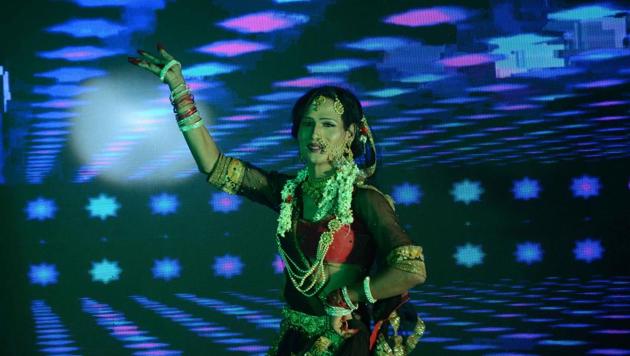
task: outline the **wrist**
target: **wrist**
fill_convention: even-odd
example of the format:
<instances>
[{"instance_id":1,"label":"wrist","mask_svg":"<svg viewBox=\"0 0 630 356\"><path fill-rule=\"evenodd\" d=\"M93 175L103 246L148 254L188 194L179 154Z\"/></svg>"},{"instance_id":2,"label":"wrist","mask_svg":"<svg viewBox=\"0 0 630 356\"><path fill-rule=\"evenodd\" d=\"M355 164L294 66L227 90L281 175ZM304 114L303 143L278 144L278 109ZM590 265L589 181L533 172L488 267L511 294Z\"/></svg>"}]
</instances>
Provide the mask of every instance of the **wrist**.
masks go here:
<instances>
[{"instance_id":1,"label":"wrist","mask_svg":"<svg viewBox=\"0 0 630 356\"><path fill-rule=\"evenodd\" d=\"M181 83L185 85L185 81L182 75L180 74L173 74L169 71L166 76L166 82L169 87L169 90L173 91L176 87L181 85Z\"/></svg>"}]
</instances>

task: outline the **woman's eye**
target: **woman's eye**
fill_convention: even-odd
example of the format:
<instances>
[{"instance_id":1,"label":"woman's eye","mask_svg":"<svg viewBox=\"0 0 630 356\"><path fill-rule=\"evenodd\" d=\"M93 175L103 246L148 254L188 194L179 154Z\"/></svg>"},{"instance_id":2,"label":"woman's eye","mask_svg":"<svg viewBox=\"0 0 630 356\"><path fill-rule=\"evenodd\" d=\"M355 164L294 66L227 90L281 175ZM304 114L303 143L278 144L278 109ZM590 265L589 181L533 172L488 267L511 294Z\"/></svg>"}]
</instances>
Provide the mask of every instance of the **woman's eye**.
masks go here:
<instances>
[{"instance_id":1,"label":"woman's eye","mask_svg":"<svg viewBox=\"0 0 630 356\"><path fill-rule=\"evenodd\" d=\"M333 127L336 125L329 123L325 123L324 126L329 127Z\"/></svg>"}]
</instances>

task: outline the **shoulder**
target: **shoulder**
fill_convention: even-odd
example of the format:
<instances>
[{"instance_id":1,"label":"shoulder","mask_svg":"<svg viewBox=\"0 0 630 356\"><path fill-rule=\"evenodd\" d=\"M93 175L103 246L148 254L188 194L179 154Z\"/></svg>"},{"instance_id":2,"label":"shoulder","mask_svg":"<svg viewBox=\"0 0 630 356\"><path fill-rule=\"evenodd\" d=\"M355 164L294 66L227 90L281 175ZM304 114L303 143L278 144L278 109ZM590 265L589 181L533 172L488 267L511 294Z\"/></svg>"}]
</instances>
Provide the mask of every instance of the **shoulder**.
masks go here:
<instances>
[{"instance_id":1,"label":"shoulder","mask_svg":"<svg viewBox=\"0 0 630 356\"><path fill-rule=\"evenodd\" d=\"M363 183L356 183L355 186L355 200L360 206L375 205L382 205L385 203L393 210L395 211L395 203L393 199L390 195L384 193L376 187L372 185Z\"/></svg>"}]
</instances>

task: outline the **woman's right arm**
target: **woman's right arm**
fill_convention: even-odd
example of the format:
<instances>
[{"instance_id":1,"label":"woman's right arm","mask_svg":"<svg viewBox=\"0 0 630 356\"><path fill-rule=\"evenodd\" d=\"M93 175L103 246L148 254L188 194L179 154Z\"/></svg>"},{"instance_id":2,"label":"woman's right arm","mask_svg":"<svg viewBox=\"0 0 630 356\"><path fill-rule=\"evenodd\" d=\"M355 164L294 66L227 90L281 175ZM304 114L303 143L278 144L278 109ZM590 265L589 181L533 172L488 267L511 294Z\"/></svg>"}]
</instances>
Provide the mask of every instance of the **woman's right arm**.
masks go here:
<instances>
[{"instance_id":1,"label":"woman's right arm","mask_svg":"<svg viewBox=\"0 0 630 356\"><path fill-rule=\"evenodd\" d=\"M207 175L207 181L219 189L231 194L238 194L278 211L280 202L280 193L283 186L289 176L275 171L268 172L249 163L241 160L223 155L208 131L197 111L192 98L187 89L181 70L181 65L177 64L172 66L163 74L163 80L169 87L171 91L171 99L177 113L178 123L199 170L201 172ZM175 59L163 48L158 44L159 58L144 51L137 51L143 59L129 58L129 62L146 69L159 77L165 65ZM189 126L195 128L185 130L183 126Z\"/></svg>"}]
</instances>

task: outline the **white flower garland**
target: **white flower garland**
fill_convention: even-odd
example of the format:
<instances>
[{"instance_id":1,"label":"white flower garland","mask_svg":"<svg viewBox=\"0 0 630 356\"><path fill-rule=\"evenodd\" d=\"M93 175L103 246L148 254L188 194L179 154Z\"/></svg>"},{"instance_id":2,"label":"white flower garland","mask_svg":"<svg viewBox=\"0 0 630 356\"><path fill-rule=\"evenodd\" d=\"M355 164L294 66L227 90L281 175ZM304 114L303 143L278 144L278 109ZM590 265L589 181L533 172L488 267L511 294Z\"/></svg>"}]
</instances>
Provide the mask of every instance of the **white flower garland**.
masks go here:
<instances>
[{"instance_id":1,"label":"white flower garland","mask_svg":"<svg viewBox=\"0 0 630 356\"><path fill-rule=\"evenodd\" d=\"M276 240L280 255L283 260L289 276L296 289L306 296L314 296L326 282L326 278L323 260L333 240L335 233L344 225L350 225L354 221L351 207L353 190L355 182L365 177L354 161L339 165L333 178L329 179L326 184L321 201L318 204L317 210L314 216L315 221L320 220L335 208L334 218L327 223L329 230L321 233L315 260L310 266L302 268L289 257L282 247L281 240L287 231L291 229L293 209L295 205L295 192L298 186L308 178L308 171L306 167L298 172L296 178L287 181L283 187L281 194L282 200L276 236ZM304 284L309 277L313 280L305 287Z\"/></svg>"}]
</instances>

